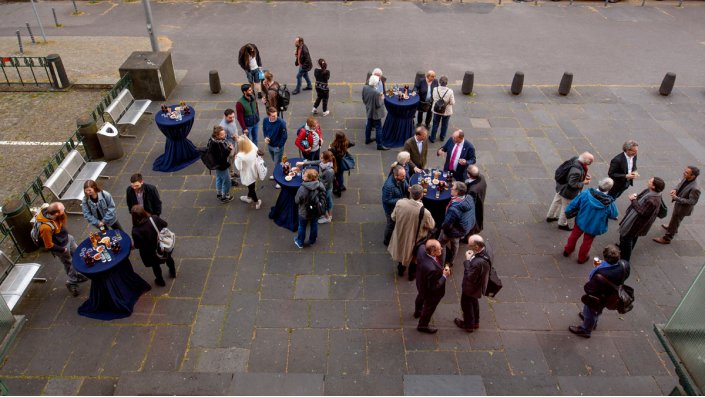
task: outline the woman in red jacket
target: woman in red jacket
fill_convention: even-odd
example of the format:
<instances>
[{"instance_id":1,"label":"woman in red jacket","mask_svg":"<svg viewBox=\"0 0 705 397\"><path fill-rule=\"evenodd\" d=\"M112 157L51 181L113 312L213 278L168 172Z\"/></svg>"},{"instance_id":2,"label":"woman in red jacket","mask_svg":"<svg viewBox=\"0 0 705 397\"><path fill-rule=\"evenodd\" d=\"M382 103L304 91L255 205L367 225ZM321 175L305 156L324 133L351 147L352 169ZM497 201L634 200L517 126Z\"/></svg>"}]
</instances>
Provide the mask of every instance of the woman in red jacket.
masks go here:
<instances>
[{"instance_id":1,"label":"woman in red jacket","mask_svg":"<svg viewBox=\"0 0 705 397\"><path fill-rule=\"evenodd\" d=\"M323 144L322 133L318 122L315 117L310 116L305 124L298 130L295 144L301 152L304 159L311 161L320 159L320 149Z\"/></svg>"}]
</instances>

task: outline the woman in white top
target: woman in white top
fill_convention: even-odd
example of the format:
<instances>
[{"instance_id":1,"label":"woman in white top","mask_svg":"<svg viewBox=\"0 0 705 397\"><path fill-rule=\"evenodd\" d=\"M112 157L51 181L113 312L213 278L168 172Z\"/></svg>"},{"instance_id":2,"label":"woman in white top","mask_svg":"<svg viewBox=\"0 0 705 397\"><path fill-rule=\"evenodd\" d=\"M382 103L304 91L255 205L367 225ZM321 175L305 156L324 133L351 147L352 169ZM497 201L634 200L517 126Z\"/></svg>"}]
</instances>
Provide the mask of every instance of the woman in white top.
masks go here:
<instances>
[{"instance_id":1,"label":"woman in white top","mask_svg":"<svg viewBox=\"0 0 705 397\"><path fill-rule=\"evenodd\" d=\"M255 87L257 86L253 83L260 83L259 73L262 63L258 49L253 43L249 43L240 48L238 56L238 62L241 68L245 71L248 82Z\"/></svg>"},{"instance_id":2,"label":"woman in white top","mask_svg":"<svg viewBox=\"0 0 705 397\"><path fill-rule=\"evenodd\" d=\"M448 76L441 76L439 80L439 86L434 89L432 95L433 103L432 107L433 117L433 125L431 134L428 140L433 144L435 141L439 123L441 124L440 140L442 143L445 139L448 127L449 119L453 112L453 106L455 102L453 90L447 87L448 81ZM436 108L436 104L442 98L446 105L444 112L438 112Z\"/></svg>"},{"instance_id":3,"label":"woman in white top","mask_svg":"<svg viewBox=\"0 0 705 397\"><path fill-rule=\"evenodd\" d=\"M240 200L247 203L255 203L256 209L260 209L262 202L257 196L256 191L256 181L258 176L257 165L257 147L252 143L248 137L244 135L237 136L238 152L235 158L235 165L240 172L240 179L242 184L247 186L248 190L248 195L240 197Z\"/></svg>"}]
</instances>

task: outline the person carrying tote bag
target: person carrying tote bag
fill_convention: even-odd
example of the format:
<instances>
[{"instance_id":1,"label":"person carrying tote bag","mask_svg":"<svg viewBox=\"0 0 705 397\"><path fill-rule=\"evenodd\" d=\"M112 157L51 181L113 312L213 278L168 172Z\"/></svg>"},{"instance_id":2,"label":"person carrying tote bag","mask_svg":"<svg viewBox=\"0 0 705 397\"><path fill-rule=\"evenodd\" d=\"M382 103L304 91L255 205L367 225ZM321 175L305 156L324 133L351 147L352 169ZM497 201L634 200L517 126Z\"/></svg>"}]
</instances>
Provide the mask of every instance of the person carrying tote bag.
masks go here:
<instances>
[{"instance_id":1,"label":"person carrying tote bag","mask_svg":"<svg viewBox=\"0 0 705 397\"><path fill-rule=\"evenodd\" d=\"M167 227L167 222L155 215L151 215L145 211L141 205L136 205L131 208L133 226L132 230L133 248L139 250L141 260L146 267L151 267L155 277L154 285L161 286L166 285L162 275L161 264L166 262L169 272L170 278L176 278L175 262L171 253L167 253L160 255L159 250L160 250L159 231Z\"/></svg>"}]
</instances>

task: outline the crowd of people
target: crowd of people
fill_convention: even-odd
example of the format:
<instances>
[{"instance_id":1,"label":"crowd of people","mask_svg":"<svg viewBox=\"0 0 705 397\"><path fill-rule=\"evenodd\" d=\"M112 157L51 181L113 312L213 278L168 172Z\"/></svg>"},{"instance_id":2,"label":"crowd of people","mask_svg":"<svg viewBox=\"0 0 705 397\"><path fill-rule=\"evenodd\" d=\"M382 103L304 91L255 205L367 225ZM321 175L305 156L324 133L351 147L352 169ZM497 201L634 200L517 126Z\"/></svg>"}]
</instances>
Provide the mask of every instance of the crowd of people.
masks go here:
<instances>
[{"instance_id":1,"label":"crowd of people","mask_svg":"<svg viewBox=\"0 0 705 397\"><path fill-rule=\"evenodd\" d=\"M417 331L433 334L438 330L430 326L432 315L445 294L445 285L459 253L463 260L461 309L463 317L454 319L455 326L472 333L480 325L479 300L486 292L494 256L488 241L482 237L487 180L477 165L475 148L459 127L445 141L456 98L445 75L436 80L436 73L430 69L413 87L420 97L415 134L404 143L381 189L381 202L386 221L382 239L397 267L398 276L416 281L417 293L413 316L419 319ZM248 83L241 86L242 95L232 108L225 109L222 121L214 128L206 149L214 163L216 198L224 203L232 202L231 188L240 184L248 188L240 200L260 210L262 203L256 188L257 179L264 180L262 153L258 146L260 116L259 102L265 106L267 116L262 122L264 141L274 165L281 163L289 129L283 115L288 101L271 71L263 72L260 52L254 44L248 43L239 50L238 63L245 72ZM555 192L546 216L546 223L557 222L558 229L571 232L563 248L563 257L570 257L583 237L576 257L579 264L587 263L594 238L607 232L610 220L620 219L616 201L640 176L637 170L638 143L627 139L620 152L611 160L608 175L589 188L593 179L588 170L595 157L587 151L565 161L555 171ZM354 145L342 131L337 131L329 145L317 119L318 107L322 105L321 117L330 114L328 107L330 72L324 59L319 59L314 73L316 97L310 116L296 132L294 144L304 160L294 165L302 171L303 181L295 196L299 220L294 245L300 249L316 243L319 224L333 222L334 197L340 197L345 190L344 172L351 169L348 150ZM597 304L585 304L580 316L583 324L569 327L570 333L589 338L604 308L603 300L628 278L632 253L639 237L646 236L657 217L666 218L668 207L661 196L666 186L664 179L654 176L646 180L646 189L628 196L629 206L619 222L619 243L605 246L602 260L596 261L584 289L586 293L599 298ZM141 174L134 174L125 195L132 219L133 247L139 250L143 263L154 271L156 285L165 286L160 265L166 263L171 278L177 275L172 255L156 255L158 231L168 225L160 216L162 207L157 187L144 183ZM78 283L87 280L71 266L71 255L76 248L75 239L65 231L66 217L62 203L52 203L37 215L43 245L62 262L68 277L67 287L74 296L78 295ZM429 145L435 143L437 135L441 143L435 155L444 156L443 171L450 179L450 199L441 218L435 218L424 204L425 190L420 184L411 184L411 176L427 170ZM669 244L675 236L683 219L691 214L699 198L698 167L686 166L681 181L669 192L673 208L669 223L661 225L666 234L653 239L658 244ZM374 69L361 92L366 116L365 144L376 142L377 150L389 150L382 142L382 121L385 116L384 98L385 80L381 69ZM83 215L88 223L99 229L123 229L116 215L116 204L111 195L90 179L84 183ZM295 39L296 87L292 95L315 88L307 74L313 67L311 56L302 36ZM467 244L468 249L461 253L461 244Z\"/></svg>"}]
</instances>

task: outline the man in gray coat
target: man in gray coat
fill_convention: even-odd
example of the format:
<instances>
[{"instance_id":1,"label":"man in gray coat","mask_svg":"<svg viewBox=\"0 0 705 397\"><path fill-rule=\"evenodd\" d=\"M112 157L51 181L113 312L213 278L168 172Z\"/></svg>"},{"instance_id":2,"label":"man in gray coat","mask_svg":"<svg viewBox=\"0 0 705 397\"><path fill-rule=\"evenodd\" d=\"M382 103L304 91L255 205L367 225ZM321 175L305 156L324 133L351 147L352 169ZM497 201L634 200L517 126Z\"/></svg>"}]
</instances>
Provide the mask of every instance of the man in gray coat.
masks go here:
<instances>
[{"instance_id":1,"label":"man in gray coat","mask_svg":"<svg viewBox=\"0 0 705 397\"><path fill-rule=\"evenodd\" d=\"M381 120L385 117L386 111L384 104L384 93L377 92L376 88L379 82L379 77L374 74L370 76L368 83L363 87L362 94L362 100L366 108L367 121L365 129L365 145L375 141L377 142L377 150L390 150L382 144L382 124ZM375 138L371 138L371 130L375 128Z\"/></svg>"},{"instance_id":2,"label":"man in gray coat","mask_svg":"<svg viewBox=\"0 0 705 397\"><path fill-rule=\"evenodd\" d=\"M464 262L464 276L462 282L461 308L463 312L463 319L455 318L454 323L460 328L468 332L472 332L479 327L479 300L485 291L487 287L491 265L491 258L483 238L479 235L472 235L469 239L468 246L472 249L466 252L466 259Z\"/></svg>"},{"instance_id":3,"label":"man in gray coat","mask_svg":"<svg viewBox=\"0 0 705 397\"><path fill-rule=\"evenodd\" d=\"M696 180L699 174L699 169L694 166L687 166L683 173L683 178L676 187L670 193L671 200L674 204L673 212L670 221L668 225L663 224L660 226L666 230L666 234L662 237L653 238L653 241L662 244L669 244L677 232L680 224L684 217L691 215L694 207L698 202L700 194L700 190Z\"/></svg>"},{"instance_id":4,"label":"man in gray coat","mask_svg":"<svg viewBox=\"0 0 705 397\"><path fill-rule=\"evenodd\" d=\"M588 173L588 166L592 164L594 158L592 154L588 152L584 152L577 157L572 158L569 171L560 180L556 179L555 195L547 213L546 222L551 222L558 221L558 228L562 230L571 231L573 226L568 225L574 223L574 219L567 219L565 213L565 209L570 203L582 190L584 186L590 182L590 176Z\"/></svg>"}]
</instances>

